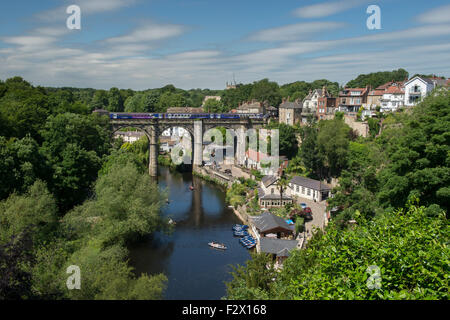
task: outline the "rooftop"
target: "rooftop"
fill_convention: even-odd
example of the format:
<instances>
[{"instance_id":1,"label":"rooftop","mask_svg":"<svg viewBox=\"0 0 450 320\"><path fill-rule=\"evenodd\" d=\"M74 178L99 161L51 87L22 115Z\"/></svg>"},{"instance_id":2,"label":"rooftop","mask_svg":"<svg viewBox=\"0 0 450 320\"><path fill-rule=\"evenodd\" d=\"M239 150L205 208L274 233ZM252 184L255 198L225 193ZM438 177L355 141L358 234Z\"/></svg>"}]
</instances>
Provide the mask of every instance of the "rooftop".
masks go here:
<instances>
[{"instance_id":1,"label":"rooftop","mask_svg":"<svg viewBox=\"0 0 450 320\"><path fill-rule=\"evenodd\" d=\"M295 176L291 179L290 183L300 186L305 187L316 190L331 190L330 186L317 180L315 180L300 176Z\"/></svg>"},{"instance_id":2,"label":"rooftop","mask_svg":"<svg viewBox=\"0 0 450 320\"><path fill-rule=\"evenodd\" d=\"M265 212L258 216L249 217L251 218L255 226L259 231L260 232L264 232L272 230L276 228L281 228L292 232L294 231L293 226L288 225L284 219L280 217L274 215L268 212Z\"/></svg>"},{"instance_id":3,"label":"rooftop","mask_svg":"<svg viewBox=\"0 0 450 320\"><path fill-rule=\"evenodd\" d=\"M298 240L289 240L272 238L264 237L260 237L260 248L261 252L275 254L280 257L285 257L289 256L291 251L296 248L298 244Z\"/></svg>"},{"instance_id":4,"label":"rooftop","mask_svg":"<svg viewBox=\"0 0 450 320\"><path fill-rule=\"evenodd\" d=\"M280 104L279 108L290 109L302 109L303 105L302 102L297 101L293 102L285 101Z\"/></svg>"},{"instance_id":5,"label":"rooftop","mask_svg":"<svg viewBox=\"0 0 450 320\"><path fill-rule=\"evenodd\" d=\"M266 188L271 185L275 183L278 179L278 177L276 176L271 175L267 175L262 177L261 181Z\"/></svg>"}]
</instances>

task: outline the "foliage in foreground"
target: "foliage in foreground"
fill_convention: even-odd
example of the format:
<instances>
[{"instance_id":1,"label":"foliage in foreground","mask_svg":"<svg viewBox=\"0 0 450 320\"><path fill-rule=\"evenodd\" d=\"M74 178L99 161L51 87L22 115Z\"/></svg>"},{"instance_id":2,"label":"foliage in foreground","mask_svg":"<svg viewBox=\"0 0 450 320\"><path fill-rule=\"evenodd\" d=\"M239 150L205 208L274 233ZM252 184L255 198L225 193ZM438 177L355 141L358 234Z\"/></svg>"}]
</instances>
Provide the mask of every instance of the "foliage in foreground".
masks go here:
<instances>
[{"instance_id":1,"label":"foliage in foreground","mask_svg":"<svg viewBox=\"0 0 450 320\"><path fill-rule=\"evenodd\" d=\"M131 161L122 166L121 161L106 168L96 183L94 196L66 214L59 224L55 225L57 209L54 198L48 193L44 183L37 181L26 195L13 195L6 200L0 203L0 221L2 221L2 235L0 246L2 280L0 284L0 299L68 299L160 299L167 280L166 276L160 275L136 277L128 264L126 244L140 235L144 235L161 229L165 230L167 225L160 215L160 209L164 196L158 190L157 186L146 173L141 173ZM69 265L79 266L81 270L81 290L67 290L66 285L67 276L66 270Z\"/></svg>"},{"instance_id":2,"label":"foliage in foreground","mask_svg":"<svg viewBox=\"0 0 450 320\"><path fill-rule=\"evenodd\" d=\"M450 233L448 222L443 211L436 217L427 217L426 208L409 202L406 209L398 209L367 222L361 215L357 218L357 226L343 230L332 223L328 226L325 233L317 233L304 250L295 250L285 263L282 271L273 282L265 280L251 282L247 279L263 279L266 272L263 267L267 261L256 260L245 268L241 267L239 272L233 274L234 278L227 286L228 299L442 299L449 299L449 250L448 245ZM368 285L374 284L372 276L367 270L369 266L378 266L381 278L381 289L369 289Z\"/></svg>"}]
</instances>

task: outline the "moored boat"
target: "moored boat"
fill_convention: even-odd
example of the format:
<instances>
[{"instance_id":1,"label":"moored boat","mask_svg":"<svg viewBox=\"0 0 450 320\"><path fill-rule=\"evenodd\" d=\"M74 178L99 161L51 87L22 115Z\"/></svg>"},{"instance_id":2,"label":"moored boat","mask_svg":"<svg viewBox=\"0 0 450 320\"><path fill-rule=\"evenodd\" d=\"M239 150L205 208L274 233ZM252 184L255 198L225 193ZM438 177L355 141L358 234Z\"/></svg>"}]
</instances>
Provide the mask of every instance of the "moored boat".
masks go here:
<instances>
[{"instance_id":1,"label":"moored boat","mask_svg":"<svg viewBox=\"0 0 450 320\"><path fill-rule=\"evenodd\" d=\"M217 243L213 241L207 244L210 245L208 246L219 249L226 250L227 248L224 244L220 243Z\"/></svg>"}]
</instances>

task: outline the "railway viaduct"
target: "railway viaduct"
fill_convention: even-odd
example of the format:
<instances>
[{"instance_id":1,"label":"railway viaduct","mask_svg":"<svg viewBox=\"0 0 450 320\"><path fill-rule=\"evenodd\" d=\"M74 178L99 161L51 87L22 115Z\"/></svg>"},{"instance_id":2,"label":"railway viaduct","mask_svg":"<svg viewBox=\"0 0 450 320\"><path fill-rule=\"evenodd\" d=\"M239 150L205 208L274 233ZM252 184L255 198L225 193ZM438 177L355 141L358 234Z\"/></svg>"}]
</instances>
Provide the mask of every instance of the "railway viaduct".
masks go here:
<instances>
[{"instance_id":1,"label":"railway viaduct","mask_svg":"<svg viewBox=\"0 0 450 320\"><path fill-rule=\"evenodd\" d=\"M149 141L149 174L156 177L158 172L158 141L160 134L170 127L181 127L185 129L190 133L193 144L193 167L202 165L203 155L203 138L206 131L217 127L223 127L234 130L236 137L236 153L235 162L238 164L243 164L245 155L246 135L247 130L252 128L257 129L261 127L266 123L266 119L252 119L248 118L230 119L218 119L214 118L208 119L187 119L179 118L175 119L167 118L161 119L110 119L110 123L113 133L122 128L128 127L139 128L147 137Z\"/></svg>"}]
</instances>

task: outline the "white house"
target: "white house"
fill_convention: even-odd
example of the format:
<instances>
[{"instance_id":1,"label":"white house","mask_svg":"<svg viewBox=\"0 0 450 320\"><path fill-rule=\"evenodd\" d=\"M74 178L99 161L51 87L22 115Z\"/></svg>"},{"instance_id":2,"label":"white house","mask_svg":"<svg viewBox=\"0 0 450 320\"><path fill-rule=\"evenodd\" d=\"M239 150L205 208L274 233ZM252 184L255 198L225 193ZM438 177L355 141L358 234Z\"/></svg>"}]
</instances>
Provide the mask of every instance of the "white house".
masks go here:
<instances>
[{"instance_id":1,"label":"white house","mask_svg":"<svg viewBox=\"0 0 450 320\"><path fill-rule=\"evenodd\" d=\"M304 98L303 103L303 107L311 110L311 112L315 113L317 109L318 103L318 99L322 97L327 96L328 94L325 87L322 89L318 89L310 90L309 94Z\"/></svg>"},{"instance_id":2,"label":"white house","mask_svg":"<svg viewBox=\"0 0 450 320\"><path fill-rule=\"evenodd\" d=\"M280 177L271 175L267 175L262 178L260 186L258 190L259 203L261 207L267 208L274 207L280 207L292 203L292 198L284 191L281 197L280 194L280 189L277 183Z\"/></svg>"},{"instance_id":3,"label":"white house","mask_svg":"<svg viewBox=\"0 0 450 320\"><path fill-rule=\"evenodd\" d=\"M124 142L132 143L135 142L145 135L142 131L118 131L114 133L114 138L122 138Z\"/></svg>"},{"instance_id":4,"label":"white house","mask_svg":"<svg viewBox=\"0 0 450 320\"><path fill-rule=\"evenodd\" d=\"M300 176L294 176L289 183L288 191L291 196L295 196L304 198L312 200L321 201L326 199L331 196L331 187L328 185L319 181Z\"/></svg>"},{"instance_id":5,"label":"white house","mask_svg":"<svg viewBox=\"0 0 450 320\"><path fill-rule=\"evenodd\" d=\"M391 111L395 111L400 107L404 105L404 94L405 96L404 90L399 86L393 85L389 87L388 87L383 94L380 100L381 107L380 110L382 112Z\"/></svg>"},{"instance_id":6,"label":"white house","mask_svg":"<svg viewBox=\"0 0 450 320\"><path fill-rule=\"evenodd\" d=\"M404 93L405 91L404 100L404 105L411 106L415 105L428 95L435 87L435 83L427 78L423 78L416 76L405 82L404 87Z\"/></svg>"},{"instance_id":7,"label":"white house","mask_svg":"<svg viewBox=\"0 0 450 320\"><path fill-rule=\"evenodd\" d=\"M189 132L185 129L181 127L172 127L167 129L160 135L165 136L177 138L186 137L190 137L190 136Z\"/></svg>"},{"instance_id":8,"label":"white house","mask_svg":"<svg viewBox=\"0 0 450 320\"><path fill-rule=\"evenodd\" d=\"M178 142L173 140L168 136L162 136L160 139L160 151L167 152L171 152L171 151L176 144Z\"/></svg>"}]
</instances>

